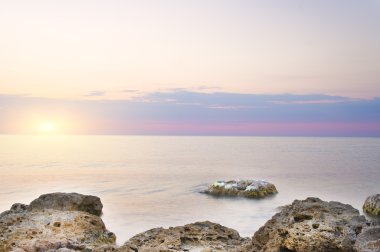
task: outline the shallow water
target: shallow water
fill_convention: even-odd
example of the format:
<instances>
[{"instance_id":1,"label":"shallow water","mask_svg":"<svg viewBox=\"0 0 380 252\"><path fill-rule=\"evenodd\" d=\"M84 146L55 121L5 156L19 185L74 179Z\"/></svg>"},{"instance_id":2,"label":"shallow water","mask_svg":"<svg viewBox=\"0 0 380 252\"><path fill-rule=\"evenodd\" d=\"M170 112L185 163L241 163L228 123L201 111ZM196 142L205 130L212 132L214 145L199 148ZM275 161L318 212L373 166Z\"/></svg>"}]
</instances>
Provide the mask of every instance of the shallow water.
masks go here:
<instances>
[{"instance_id":1,"label":"shallow water","mask_svg":"<svg viewBox=\"0 0 380 252\"><path fill-rule=\"evenodd\" d=\"M0 136L0 212L9 209L14 202L28 203L41 194L51 192L75 192L100 196L104 205L103 218L108 229L116 233L120 244L133 235L151 228L161 226L167 227L205 220L210 220L235 229L243 236L250 236L276 212L278 206L291 203L295 199L303 199L309 196L319 197L325 200L335 200L350 204L359 209L368 195L380 192L380 138L338 138L264 137L181 137L139 136ZM216 198L198 192L208 184L219 179L236 179L257 178L266 179L275 184L280 192L276 196L260 200Z\"/></svg>"}]
</instances>

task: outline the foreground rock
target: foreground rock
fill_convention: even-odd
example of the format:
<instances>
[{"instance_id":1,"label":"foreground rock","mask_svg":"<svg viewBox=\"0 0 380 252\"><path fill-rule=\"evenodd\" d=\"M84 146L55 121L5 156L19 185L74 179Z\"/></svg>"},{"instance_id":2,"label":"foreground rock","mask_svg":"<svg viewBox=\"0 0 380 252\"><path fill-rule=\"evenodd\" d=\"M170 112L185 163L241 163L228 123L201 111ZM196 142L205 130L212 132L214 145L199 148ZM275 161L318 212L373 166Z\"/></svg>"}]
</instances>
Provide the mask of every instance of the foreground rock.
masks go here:
<instances>
[{"instance_id":1,"label":"foreground rock","mask_svg":"<svg viewBox=\"0 0 380 252\"><path fill-rule=\"evenodd\" d=\"M217 196L241 196L251 198L260 198L277 193L278 192L276 188L273 184L263 180L233 180L229 181L219 181L215 182L209 186L207 190L204 191L205 193Z\"/></svg>"},{"instance_id":2,"label":"foreground rock","mask_svg":"<svg viewBox=\"0 0 380 252\"><path fill-rule=\"evenodd\" d=\"M376 224L378 225L372 225L368 227L364 228L364 229L358 236L354 247L355 251L364 252L379 252L380 250L380 225Z\"/></svg>"},{"instance_id":3,"label":"foreground rock","mask_svg":"<svg viewBox=\"0 0 380 252\"><path fill-rule=\"evenodd\" d=\"M250 246L250 239L240 237L237 231L220 225L218 224L206 221L207 222L198 222L188 225L169 228L170 229L158 228L152 229L137 235L130 239L123 247L132 249L134 251L143 252L176 251L212 252L223 251L232 251L236 252L241 251L246 251L244 246Z\"/></svg>"},{"instance_id":4,"label":"foreground rock","mask_svg":"<svg viewBox=\"0 0 380 252\"><path fill-rule=\"evenodd\" d=\"M360 216L358 211L351 206L337 202L326 202L316 198L308 198L302 201L296 200L290 205L285 207L254 234L252 239L253 251L338 251L354 251L354 245L358 235L367 224L364 216Z\"/></svg>"},{"instance_id":5,"label":"foreground rock","mask_svg":"<svg viewBox=\"0 0 380 252\"><path fill-rule=\"evenodd\" d=\"M73 252L77 251L94 252L174 252L178 251L199 252L284 252L288 251L306 252L313 251L317 252L328 251L341 252L345 251L366 252L380 252L380 219L374 218L370 223L351 206L337 202L326 202L316 198L308 198L304 200L295 200L292 204L285 207L254 234L252 239L240 237L237 231L211 222L199 222L167 229L161 228L155 228L134 236L121 247L115 244L116 236L108 231L99 216L102 210L100 199L96 197L77 194L54 193L43 195L29 205L19 204L14 204L11 209L0 214L0 252L10 251L17 252L57 251L62 252Z\"/></svg>"},{"instance_id":6,"label":"foreground rock","mask_svg":"<svg viewBox=\"0 0 380 252\"><path fill-rule=\"evenodd\" d=\"M101 213L101 204L99 200L91 201L96 197L76 194L64 194L60 193L44 195L32 202L30 206L19 204L14 204L9 211L0 214L0 251L25 251L29 252L40 251L68 251L72 250L87 251L91 251L95 248L105 245L114 245L116 238L114 234L108 231L100 217L90 213Z\"/></svg>"},{"instance_id":7,"label":"foreground rock","mask_svg":"<svg viewBox=\"0 0 380 252\"><path fill-rule=\"evenodd\" d=\"M366 199L364 204L363 207L363 211L372 215L376 216L380 216L380 194L377 194L370 196Z\"/></svg>"}]
</instances>

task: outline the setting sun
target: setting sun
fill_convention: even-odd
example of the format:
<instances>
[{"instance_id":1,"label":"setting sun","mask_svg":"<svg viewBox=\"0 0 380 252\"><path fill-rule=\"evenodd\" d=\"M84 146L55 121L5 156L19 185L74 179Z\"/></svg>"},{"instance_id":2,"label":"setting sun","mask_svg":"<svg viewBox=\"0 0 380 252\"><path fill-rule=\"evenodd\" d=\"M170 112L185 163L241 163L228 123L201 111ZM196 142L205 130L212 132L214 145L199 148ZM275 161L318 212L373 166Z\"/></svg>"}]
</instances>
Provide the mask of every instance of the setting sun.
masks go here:
<instances>
[{"instance_id":1,"label":"setting sun","mask_svg":"<svg viewBox=\"0 0 380 252\"><path fill-rule=\"evenodd\" d=\"M44 134L53 134L58 133L58 127L56 123L47 121L48 122L44 122L40 123L39 128L38 126L39 133Z\"/></svg>"}]
</instances>

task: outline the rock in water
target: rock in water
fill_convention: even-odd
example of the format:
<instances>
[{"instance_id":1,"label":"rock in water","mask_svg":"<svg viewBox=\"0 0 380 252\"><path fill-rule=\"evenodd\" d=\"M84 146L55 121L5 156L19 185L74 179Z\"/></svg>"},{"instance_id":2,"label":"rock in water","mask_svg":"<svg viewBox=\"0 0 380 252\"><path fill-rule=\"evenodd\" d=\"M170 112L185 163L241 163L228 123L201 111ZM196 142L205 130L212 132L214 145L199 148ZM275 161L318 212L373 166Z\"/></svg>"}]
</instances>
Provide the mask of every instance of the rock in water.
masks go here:
<instances>
[{"instance_id":1,"label":"rock in water","mask_svg":"<svg viewBox=\"0 0 380 252\"><path fill-rule=\"evenodd\" d=\"M277 189L273 184L263 180L232 180L230 181L217 181L210 185L207 190L204 191L205 193L217 196L241 196L251 198L260 198L277 193L278 193Z\"/></svg>"},{"instance_id":2,"label":"rock in water","mask_svg":"<svg viewBox=\"0 0 380 252\"><path fill-rule=\"evenodd\" d=\"M52 194L48 197L45 195L32 202L31 206L20 204L14 204L11 209L0 214L0 251L21 251L25 252L48 251L92 251L96 248L103 245L114 246L116 238L114 234L108 231L100 217L83 211L74 211L82 208L80 203L78 209L74 209L73 203L80 199L88 199L89 196L74 194L75 200L73 201L73 194ZM101 204L100 201L95 204L83 204L92 208L86 208L93 212L92 206L96 209L95 213L99 213L99 208ZM52 195L58 195L58 197L53 197ZM80 200L78 202L84 202Z\"/></svg>"},{"instance_id":3,"label":"rock in water","mask_svg":"<svg viewBox=\"0 0 380 252\"><path fill-rule=\"evenodd\" d=\"M370 196L366 199L364 204L363 207L363 211L372 215L379 216L380 216L380 194L377 194Z\"/></svg>"},{"instance_id":4,"label":"rock in water","mask_svg":"<svg viewBox=\"0 0 380 252\"><path fill-rule=\"evenodd\" d=\"M218 224L206 221L207 222L198 222L184 226L172 227L168 229L160 228L152 229L132 237L123 247L132 249L132 251L147 252L159 252L163 251L167 252L174 251L215 252L228 251L232 252L245 251L247 250L243 250L244 245L250 246L250 239L240 237L237 231Z\"/></svg>"},{"instance_id":5,"label":"rock in water","mask_svg":"<svg viewBox=\"0 0 380 252\"><path fill-rule=\"evenodd\" d=\"M309 251L318 252L335 251L333 252L354 251L353 247L358 235L366 224L366 220L363 216L359 215L359 211L348 205L337 202L326 202L316 198L308 198L305 200L296 200L290 205L286 206L254 234L252 239L253 251L257 252L264 251L291 251L304 252Z\"/></svg>"},{"instance_id":6,"label":"rock in water","mask_svg":"<svg viewBox=\"0 0 380 252\"><path fill-rule=\"evenodd\" d=\"M31 211L39 211L45 209L51 209L63 211L81 211L89 213L95 215L100 216L102 212L102 208L103 206L99 198L95 196L85 195L80 194L76 193L52 193L48 194L41 195L38 199L33 200L30 204L29 209Z\"/></svg>"}]
</instances>

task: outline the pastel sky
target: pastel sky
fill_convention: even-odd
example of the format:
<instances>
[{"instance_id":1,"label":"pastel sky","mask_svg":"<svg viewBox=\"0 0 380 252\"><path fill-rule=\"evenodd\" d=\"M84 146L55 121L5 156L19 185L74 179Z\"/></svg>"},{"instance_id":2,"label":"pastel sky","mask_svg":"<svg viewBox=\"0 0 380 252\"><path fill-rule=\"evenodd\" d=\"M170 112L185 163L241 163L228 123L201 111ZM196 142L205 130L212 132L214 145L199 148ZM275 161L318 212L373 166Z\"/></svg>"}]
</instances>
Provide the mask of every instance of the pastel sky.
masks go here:
<instances>
[{"instance_id":1,"label":"pastel sky","mask_svg":"<svg viewBox=\"0 0 380 252\"><path fill-rule=\"evenodd\" d=\"M0 133L33 133L32 125L45 121L53 121L62 128L64 133L124 134L191 134L278 135L380 135L379 97L380 91L380 0L355 1L351 0L233 0L65 0L2 0L0 4Z\"/></svg>"}]
</instances>

